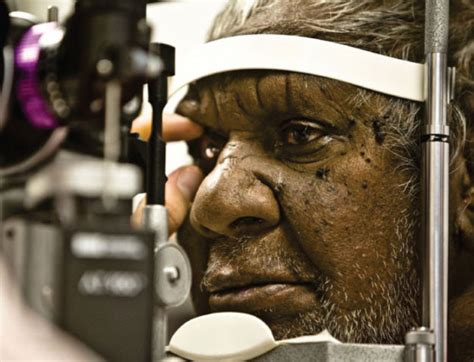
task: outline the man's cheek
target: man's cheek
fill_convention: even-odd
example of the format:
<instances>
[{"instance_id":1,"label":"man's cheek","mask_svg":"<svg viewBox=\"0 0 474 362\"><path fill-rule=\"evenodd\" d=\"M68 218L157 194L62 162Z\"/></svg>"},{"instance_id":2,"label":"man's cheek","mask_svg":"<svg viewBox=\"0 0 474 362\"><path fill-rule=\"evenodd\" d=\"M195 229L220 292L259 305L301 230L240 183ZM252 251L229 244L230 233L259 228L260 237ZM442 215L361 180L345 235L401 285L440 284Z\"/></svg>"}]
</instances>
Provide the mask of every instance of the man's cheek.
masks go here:
<instances>
[{"instance_id":1,"label":"man's cheek","mask_svg":"<svg viewBox=\"0 0 474 362\"><path fill-rule=\"evenodd\" d=\"M289 223L293 231L294 243L298 244L316 267L327 276L334 277L335 270L341 267L341 263L349 262L347 249L351 243L351 229L354 223L352 194L348 190L345 181L336 180L332 177L319 177L319 175L314 175L289 182L280 200L282 209L286 217L285 222Z\"/></svg>"},{"instance_id":2,"label":"man's cheek","mask_svg":"<svg viewBox=\"0 0 474 362\"><path fill-rule=\"evenodd\" d=\"M304 177L300 173L288 182L280 200L283 211L294 232L295 242L299 243L305 253L319 270L328 276L337 279L341 274L356 275L355 269L367 270L376 258L387 259L390 251L389 245L394 233L393 220L397 210L386 204L386 188L383 184L383 177L377 172L373 172L373 165L359 159L352 160L348 156L344 162L322 167L315 172L307 173Z\"/></svg>"}]
</instances>

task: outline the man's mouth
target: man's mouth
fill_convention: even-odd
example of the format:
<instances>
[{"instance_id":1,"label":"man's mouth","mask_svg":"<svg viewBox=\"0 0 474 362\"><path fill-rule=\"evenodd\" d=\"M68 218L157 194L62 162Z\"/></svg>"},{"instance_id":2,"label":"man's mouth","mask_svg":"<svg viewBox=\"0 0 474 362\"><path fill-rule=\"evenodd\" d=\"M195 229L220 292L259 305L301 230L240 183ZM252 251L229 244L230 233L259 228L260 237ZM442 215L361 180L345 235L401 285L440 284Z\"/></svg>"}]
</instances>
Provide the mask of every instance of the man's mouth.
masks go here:
<instances>
[{"instance_id":1,"label":"man's mouth","mask_svg":"<svg viewBox=\"0 0 474 362\"><path fill-rule=\"evenodd\" d=\"M266 282L268 283L251 284L237 287L225 288L220 289L211 293L209 297L209 304L212 311L237 311L257 314L263 318L267 317L273 318L292 315L312 310L319 304L316 298L313 286L307 282Z\"/></svg>"},{"instance_id":2,"label":"man's mouth","mask_svg":"<svg viewBox=\"0 0 474 362\"><path fill-rule=\"evenodd\" d=\"M202 281L202 285L206 290L209 296L208 303L211 311L215 312L224 311L234 311L254 314L268 323L280 319L320 309L320 303L317 293L320 277L306 259L296 250L290 249L283 253L280 246L287 242L282 228L278 228L258 238L242 240L237 246L235 240L222 240L211 245L208 262L208 266Z\"/></svg>"}]
</instances>

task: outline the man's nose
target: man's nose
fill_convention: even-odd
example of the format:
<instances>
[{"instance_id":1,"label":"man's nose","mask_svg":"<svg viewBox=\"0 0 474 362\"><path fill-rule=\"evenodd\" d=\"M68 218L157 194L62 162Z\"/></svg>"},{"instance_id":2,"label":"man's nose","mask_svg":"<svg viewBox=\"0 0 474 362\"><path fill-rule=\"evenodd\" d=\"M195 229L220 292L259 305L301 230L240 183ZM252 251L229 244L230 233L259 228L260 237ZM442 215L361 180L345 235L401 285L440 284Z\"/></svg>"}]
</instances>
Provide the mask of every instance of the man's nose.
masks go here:
<instances>
[{"instance_id":1,"label":"man's nose","mask_svg":"<svg viewBox=\"0 0 474 362\"><path fill-rule=\"evenodd\" d=\"M249 158L242 159L229 157L218 163L212 172L205 178L196 195L191 212L190 220L194 228L206 237L253 235L258 234L267 229L271 228L279 223L280 215L279 206L272 190L258 178L252 168L259 166Z\"/></svg>"}]
</instances>

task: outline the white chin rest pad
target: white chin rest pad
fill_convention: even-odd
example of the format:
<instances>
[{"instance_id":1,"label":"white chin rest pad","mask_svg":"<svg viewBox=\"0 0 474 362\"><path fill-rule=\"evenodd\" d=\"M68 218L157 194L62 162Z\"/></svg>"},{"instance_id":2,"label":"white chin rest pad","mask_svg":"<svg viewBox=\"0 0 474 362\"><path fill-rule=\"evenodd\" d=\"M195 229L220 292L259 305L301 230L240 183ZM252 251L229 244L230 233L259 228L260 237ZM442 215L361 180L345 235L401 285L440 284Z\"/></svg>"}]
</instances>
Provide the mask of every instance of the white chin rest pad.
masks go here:
<instances>
[{"instance_id":1,"label":"white chin rest pad","mask_svg":"<svg viewBox=\"0 0 474 362\"><path fill-rule=\"evenodd\" d=\"M221 361L230 360L248 360L256 357L269 351L277 346L276 342L269 327L260 319L252 315L234 312L224 312L220 313L214 313L195 318L187 322L177 330L171 339L168 349L171 352L183 358L200 361L207 360Z\"/></svg>"}]
</instances>

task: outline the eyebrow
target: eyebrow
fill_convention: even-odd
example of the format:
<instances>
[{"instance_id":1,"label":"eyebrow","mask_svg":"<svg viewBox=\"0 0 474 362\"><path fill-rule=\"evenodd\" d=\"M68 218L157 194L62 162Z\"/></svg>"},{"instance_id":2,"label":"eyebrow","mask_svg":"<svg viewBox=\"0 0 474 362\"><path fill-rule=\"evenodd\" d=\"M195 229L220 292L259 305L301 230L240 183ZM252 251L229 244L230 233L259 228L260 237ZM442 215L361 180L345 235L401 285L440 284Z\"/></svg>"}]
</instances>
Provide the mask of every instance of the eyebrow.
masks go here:
<instances>
[{"instance_id":1,"label":"eyebrow","mask_svg":"<svg viewBox=\"0 0 474 362\"><path fill-rule=\"evenodd\" d=\"M302 83L303 81L306 85L305 89L312 88L311 94L314 95L316 91L324 98L316 97L316 101L312 104L318 113L335 112L340 119L348 121L353 118L350 113L351 105L347 100L352 98L349 93L348 95L346 90L338 88L345 85L338 81L320 77L317 78L314 76L304 74L300 74ZM337 91L342 92L343 96L338 99L334 96ZM295 108L295 100L291 96L291 103ZM353 86L347 84L351 89Z\"/></svg>"}]
</instances>

